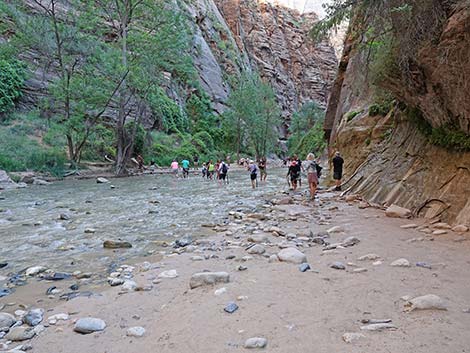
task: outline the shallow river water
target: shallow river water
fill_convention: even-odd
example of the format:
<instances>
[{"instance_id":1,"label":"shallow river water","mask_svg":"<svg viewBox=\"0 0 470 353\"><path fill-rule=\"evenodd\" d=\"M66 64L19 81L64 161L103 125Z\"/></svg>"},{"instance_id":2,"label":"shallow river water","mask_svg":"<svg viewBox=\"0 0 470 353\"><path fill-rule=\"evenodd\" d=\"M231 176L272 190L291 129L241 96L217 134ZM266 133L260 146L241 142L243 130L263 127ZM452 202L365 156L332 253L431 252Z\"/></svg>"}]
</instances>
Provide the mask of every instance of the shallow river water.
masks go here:
<instances>
[{"instance_id":1,"label":"shallow river water","mask_svg":"<svg viewBox=\"0 0 470 353\"><path fill-rule=\"evenodd\" d=\"M32 266L41 265L57 271L72 272L76 270L87 271L102 271L112 264L158 251L157 240L173 241L182 235L202 236L209 231L201 224L222 222L229 210L258 208L275 192L286 188L285 170L270 170L268 181L255 190L251 189L248 172L236 170L230 172L230 184L221 186L215 181L204 180L198 176L192 176L188 179L176 179L168 175L154 175L110 180L115 189L108 184L97 184L95 180L74 180L57 182L47 186L33 186L23 189L0 193L0 263L7 262L8 266L0 270L0 277ZM103 249L103 240L126 240L134 246L130 249L116 251ZM85 233L86 228L96 229L95 233ZM60 214L65 215L68 220L60 220Z\"/></svg>"}]
</instances>

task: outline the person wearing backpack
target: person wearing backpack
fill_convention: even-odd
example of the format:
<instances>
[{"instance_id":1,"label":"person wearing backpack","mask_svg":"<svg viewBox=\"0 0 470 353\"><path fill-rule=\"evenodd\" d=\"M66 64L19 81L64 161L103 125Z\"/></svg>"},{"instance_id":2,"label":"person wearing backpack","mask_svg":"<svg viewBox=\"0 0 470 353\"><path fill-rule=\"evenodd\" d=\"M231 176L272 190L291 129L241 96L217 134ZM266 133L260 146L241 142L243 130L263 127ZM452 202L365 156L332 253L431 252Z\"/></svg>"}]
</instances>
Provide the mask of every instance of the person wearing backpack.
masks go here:
<instances>
[{"instance_id":1,"label":"person wearing backpack","mask_svg":"<svg viewBox=\"0 0 470 353\"><path fill-rule=\"evenodd\" d=\"M221 161L219 165L218 176L220 183L227 183L228 180L227 179L228 168L227 164L223 161Z\"/></svg>"},{"instance_id":2,"label":"person wearing backpack","mask_svg":"<svg viewBox=\"0 0 470 353\"><path fill-rule=\"evenodd\" d=\"M318 181L319 177L321 174L321 167L316 163L314 154L313 153L309 153L306 161L304 164L305 171L307 172L307 176L310 193L311 200L314 200L315 195L318 185Z\"/></svg>"},{"instance_id":3,"label":"person wearing backpack","mask_svg":"<svg viewBox=\"0 0 470 353\"><path fill-rule=\"evenodd\" d=\"M335 181L335 191L341 191L341 183L343 171L343 167L344 161L342 157L341 156L339 151L335 151L335 156L332 161L333 165L333 178Z\"/></svg>"},{"instance_id":4,"label":"person wearing backpack","mask_svg":"<svg viewBox=\"0 0 470 353\"><path fill-rule=\"evenodd\" d=\"M257 178L258 168L252 159L249 162L248 168L247 168L250 173L250 177L253 190L254 189L255 189L257 185Z\"/></svg>"}]
</instances>

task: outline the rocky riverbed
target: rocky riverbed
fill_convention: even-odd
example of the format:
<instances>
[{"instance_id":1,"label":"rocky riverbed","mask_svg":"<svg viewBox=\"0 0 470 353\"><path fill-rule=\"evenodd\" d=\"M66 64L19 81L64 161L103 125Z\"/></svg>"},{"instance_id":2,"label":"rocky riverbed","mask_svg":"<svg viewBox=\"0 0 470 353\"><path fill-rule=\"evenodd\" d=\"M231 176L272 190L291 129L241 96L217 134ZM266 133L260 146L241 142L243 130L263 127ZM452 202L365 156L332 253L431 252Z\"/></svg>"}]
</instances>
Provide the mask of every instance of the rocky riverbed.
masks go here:
<instances>
[{"instance_id":1,"label":"rocky riverbed","mask_svg":"<svg viewBox=\"0 0 470 353\"><path fill-rule=\"evenodd\" d=\"M90 248L91 270L76 266L74 272L54 272L36 258L36 265L18 273L26 275L27 286L15 286L16 291L0 299L0 350L32 350L36 352L190 352L234 352L249 349L283 353L311 351L314 346L316 352L467 352L470 342L467 333L470 326L469 233L460 228L457 233L444 223L387 217L382 210L371 208L359 199L322 191L314 202L308 202L302 192L295 194L280 191L283 179L281 172L267 185L251 193L243 175L227 188L208 186L222 195L235 189L246 195L241 203L225 207L221 200L211 206L207 218L192 219L185 231L155 243L153 252L132 252L139 248L134 239L124 237L107 240L129 242L132 248L102 250L103 240L97 231L83 234L92 234L101 250ZM111 251L114 265L103 272L100 251ZM116 183L117 189L96 189L106 193L124 189ZM153 207L164 213L164 203ZM85 226L104 229L88 221ZM185 194L174 191L171 195L177 197ZM153 199L149 194L142 199ZM74 219L81 218L72 212Z\"/></svg>"}]
</instances>

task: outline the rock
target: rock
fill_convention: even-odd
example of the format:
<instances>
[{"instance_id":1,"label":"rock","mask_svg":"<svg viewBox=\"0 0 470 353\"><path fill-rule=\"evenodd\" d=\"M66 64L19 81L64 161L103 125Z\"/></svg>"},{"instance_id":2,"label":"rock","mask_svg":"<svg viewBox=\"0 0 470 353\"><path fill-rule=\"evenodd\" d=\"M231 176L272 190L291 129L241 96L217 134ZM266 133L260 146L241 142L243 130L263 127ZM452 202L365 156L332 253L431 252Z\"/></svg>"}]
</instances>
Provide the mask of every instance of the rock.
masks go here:
<instances>
[{"instance_id":1,"label":"rock","mask_svg":"<svg viewBox=\"0 0 470 353\"><path fill-rule=\"evenodd\" d=\"M192 256L191 259L193 261L203 261L204 259L204 257L202 256Z\"/></svg>"},{"instance_id":2,"label":"rock","mask_svg":"<svg viewBox=\"0 0 470 353\"><path fill-rule=\"evenodd\" d=\"M345 247L350 247L355 245L359 243L360 241L360 239L356 237L352 236L347 238L340 244Z\"/></svg>"},{"instance_id":3,"label":"rock","mask_svg":"<svg viewBox=\"0 0 470 353\"><path fill-rule=\"evenodd\" d=\"M247 239L249 242L258 243L263 243L268 242L269 238L268 238L267 234L263 233L255 233L248 237Z\"/></svg>"},{"instance_id":4,"label":"rock","mask_svg":"<svg viewBox=\"0 0 470 353\"><path fill-rule=\"evenodd\" d=\"M235 312L239 308L237 304L234 302L230 302L224 309L224 311L231 314L231 313Z\"/></svg>"},{"instance_id":5,"label":"rock","mask_svg":"<svg viewBox=\"0 0 470 353\"><path fill-rule=\"evenodd\" d=\"M427 294L427 295L416 297L410 300L406 305L409 309L409 311L418 310L447 310L447 307L443 300L438 296L433 294Z\"/></svg>"},{"instance_id":6,"label":"rock","mask_svg":"<svg viewBox=\"0 0 470 353\"><path fill-rule=\"evenodd\" d=\"M345 270L346 268L344 264L340 262L334 262L330 265L330 269L331 268L339 270Z\"/></svg>"},{"instance_id":7,"label":"rock","mask_svg":"<svg viewBox=\"0 0 470 353\"><path fill-rule=\"evenodd\" d=\"M260 255L264 254L266 250L265 249L263 246L259 244L255 244L255 245L248 248L247 252L250 254L255 254Z\"/></svg>"},{"instance_id":8,"label":"rock","mask_svg":"<svg viewBox=\"0 0 470 353\"><path fill-rule=\"evenodd\" d=\"M88 234L92 234L96 232L96 229L92 228L86 228L84 231L84 233Z\"/></svg>"},{"instance_id":9,"label":"rock","mask_svg":"<svg viewBox=\"0 0 470 353\"><path fill-rule=\"evenodd\" d=\"M0 312L0 328L6 327L9 328L13 326L16 322L17 321L14 316L8 313L6 313Z\"/></svg>"},{"instance_id":10,"label":"rock","mask_svg":"<svg viewBox=\"0 0 470 353\"><path fill-rule=\"evenodd\" d=\"M43 277L45 280L56 281L68 279L72 277L72 275L68 273L54 272L55 273L48 274Z\"/></svg>"},{"instance_id":11,"label":"rock","mask_svg":"<svg viewBox=\"0 0 470 353\"><path fill-rule=\"evenodd\" d=\"M272 234L277 234L279 236L285 236L286 234L287 233L280 228L275 226L269 228L269 232L274 233Z\"/></svg>"},{"instance_id":12,"label":"rock","mask_svg":"<svg viewBox=\"0 0 470 353\"><path fill-rule=\"evenodd\" d=\"M442 235L447 234L447 231L445 230L435 230L431 233L434 235Z\"/></svg>"},{"instance_id":13,"label":"rock","mask_svg":"<svg viewBox=\"0 0 470 353\"><path fill-rule=\"evenodd\" d=\"M108 282L112 287L122 285L124 283L124 279L120 278L108 278Z\"/></svg>"},{"instance_id":14,"label":"rock","mask_svg":"<svg viewBox=\"0 0 470 353\"><path fill-rule=\"evenodd\" d=\"M44 180L38 178L34 178L33 183L33 185L45 186L51 184L51 183Z\"/></svg>"},{"instance_id":15,"label":"rock","mask_svg":"<svg viewBox=\"0 0 470 353\"><path fill-rule=\"evenodd\" d=\"M279 259L277 255L275 254L273 254L269 256L268 262L270 263L279 262Z\"/></svg>"},{"instance_id":16,"label":"rock","mask_svg":"<svg viewBox=\"0 0 470 353\"><path fill-rule=\"evenodd\" d=\"M135 281L129 280L125 280L121 287L122 290L125 291L135 291L137 288L137 283Z\"/></svg>"},{"instance_id":17,"label":"rock","mask_svg":"<svg viewBox=\"0 0 470 353\"><path fill-rule=\"evenodd\" d=\"M126 334L127 336L132 337L142 337L145 333L146 332L145 328L138 326L134 327L131 327L127 329Z\"/></svg>"},{"instance_id":18,"label":"rock","mask_svg":"<svg viewBox=\"0 0 470 353\"><path fill-rule=\"evenodd\" d=\"M344 333L342 336L343 341L347 343L352 343L366 337L364 335L360 333Z\"/></svg>"},{"instance_id":19,"label":"rock","mask_svg":"<svg viewBox=\"0 0 470 353\"><path fill-rule=\"evenodd\" d=\"M400 228L405 229L411 229L416 228L419 226L416 224L407 224L400 226Z\"/></svg>"},{"instance_id":20,"label":"rock","mask_svg":"<svg viewBox=\"0 0 470 353\"><path fill-rule=\"evenodd\" d=\"M346 195L345 197L345 201L348 202L353 202L361 198L360 197L359 195L354 195L354 194L352 195Z\"/></svg>"},{"instance_id":21,"label":"rock","mask_svg":"<svg viewBox=\"0 0 470 353\"><path fill-rule=\"evenodd\" d=\"M258 337L254 337L247 339L244 344L244 348L249 349L264 348L266 347L268 342L266 338Z\"/></svg>"},{"instance_id":22,"label":"rock","mask_svg":"<svg viewBox=\"0 0 470 353\"><path fill-rule=\"evenodd\" d=\"M227 289L225 287L221 287L223 288L217 289L214 293L214 295L219 296L227 292Z\"/></svg>"},{"instance_id":23,"label":"rock","mask_svg":"<svg viewBox=\"0 0 470 353\"><path fill-rule=\"evenodd\" d=\"M411 216L411 211L408 209L401 207L397 205L393 204L386 209L385 214L387 217L396 218L407 218Z\"/></svg>"},{"instance_id":24,"label":"rock","mask_svg":"<svg viewBox=\"0 0 470 353\"><path fill-rule=\"evenodd\" d=\"M451 229L455 232L460 233L464 233L469 231L469 227L468 227L464 225L458 225L454 227Z\"/></svg>"},{"instance_id":25,"label":"rock","mask_svg":"<svg viewBox=\"0 0 470 353\"><path fill-rule=\"evenodd\" d=\"M437 223L433 224L433 227L436 229L450 229L452 228L449 224L442 222Z\"/></svg>"},{"instance_id":26,"label":"rock","mask_svg":"<svg viewBox=\"0 0 470 353\"><path fill-rule=\"evenodd\" d=\"M29 325L30 326L37 326L43 320L44 310L42 309L32 309L27 313L23 319L23 321Z\"/></svg>"},{"instance_id":27,"label":"rock","mask_svg":"<svg viewBox=\"0 0 470 353\"><path fill-rule=\"evenodd\" d=\"M181 238L176 240L175 243L175 248L181 248L185 247L189 245L193 242L192 238L190 235L186 235Z\"/></svg>"},{"instance_id":28,"label":"rock","mask_svg":"<svg viewBox=\"0 0 470 353\"><path fill-rule=\"evenodd\" d=\"M277 202L274 202L278 205L288 205L293 204L293 199L289 197L285 198L275 201Z\"/></svg>"},{"instance_id":29,"label":"rock","mask_svg":"<svg viewBox=\"0 0 470 353\"><path fill-rule=\"evenodd\" d=\"M335 226L327 230L327 233L330 234L343 232L345 230L340 226Z\"/></svg>"},{"instance_id":30,"label":"rock","mask_svg":"<svg viewBox=\"0 0 470 353\"><path fill-rule=\"evenodd\" d=\"M109 180L105 179L107 178L102 177L98 177L96 180L96 181L98 184L102 184L109 183Z\"/></svg>"},{"instance_id":31,"label":"rock","mask_svg":"<svg viewBox=\"0 0 470 353\"><path fill-rule=\"evenodd\" d=\"M70 216L66 214L60 214L59 217L60 220L70 220Z\"/></svg>"},{"instance_id":32,"label":"rock","mask_svg":"<svg viewBox=\"0 0 470 353\"><path fill-rule=\"evenodd\" d=\"M358 258L359 261L374 261L380 259L380 256L376 254L372 253L361 256L361 257Z\"/></svg>"},{"instance_id":33,"label":"rock","mask_svg":"<svg viewBox=\"0 0 470 353\"><path fill-rule=\"evenodd\" d=\"M174 278L178 277L178 274L176 270L172 269L173 270L167 270L162 272L157 276L160 278Z\"/></svg>"},{"instance_id":34,"label":"rock","mask_svg":"<svg viewBox=\"0 0 470 353\"><path fill-rule=\"evenodd\" d=\"M306 272L306 271L311 269L310 265L307 263L302 263L299 267L299 271L302 272Z\"/></svg>"},{"instance_id":35,"label":"rock","mask_svg":"<svg viewBox=\"0 0 470 353\"><path fill-rule=\"evenodd\" d=\"M353 270L353 273L361 273L366 272L369 270L366 268L357 268Z\"/></svg>"},{"instance_id":36,"label":"rock","mask_svg":"<svg viewBox=\"0 0 470 353\"><path fill-rule=\"evenodd\" d=\"M396 326L391 323L374 323L376 324L371 324L363 326L360 327L361 330L366 331L375 331L392 330L396 330L397 328Z\"/></svg>"},{"instance_id":37,"label":"rock","mask_svg":"<svg viewBox=\"0 0 470 353\"><path fill-rule=\"evenodd\" d=\"M239 265L237 268L238 271L244 271L248 269L249 268L243 265Z\"/></svg>"},{"instance_id":38,"label":"rock","mask_svg":"<svg viewBox=\"0 0 470 353\"><path fill-rule=\"evenodd\" d=\"M380 260L373 262L372 266L373 265L374 266L378 266L382 265L383 262Z\"/></svg>"},{"instance_id":39,"label":"rock","mask_svg":"<svg viewBox=\"0 0 470 353\"><path fill-rule=\"evenodd\" d=\"M132 244L128 242L124 241L118 241L106 240L105 242L104 240L103 247L106 248L110 249L127 248L132 248Z\"/></svg>"},{"instance_id":40,"label":"rock","mask_svg":"<svg viewBox=\"0 0 470 353\"><path fill-rule=\"evenodd\" d=\"M390 266L397 267L410 267L410 263L407 259L401 258L394 261L390 264Z\"/></svg>"},{"instance_id":41,"label":"rock","mask_svg":"<svg viewBox=\"0 0 470 353\"><path fill-rule=\"evenodd\" d=\"M280 261L292 263L297 264L301 264L307 262L307 257L301 252L298 249L291 247L283 249L277 254L277 255Z\"/></svg>"},{"instance_id":42,"label":"rock","mask_svg":"<svg viewBox=\"0 0 470 353\"><path fill-rule=\"evenodd\" d=\"M35 335L39 335L46 330L46 327L43 325L40 324L36 326L33 329L33 330L35 334Z\"/></svg>"},{"instance_id":43,"label":"rock","mask_svg":"<svg viewBox=\"0 0 470 353\"><path fill-rule=\"evenodd\" d=\"M424 262L417 262L416 265L418 267L420 267L428 269L432 269L432 266L431 265Z\"/></svg>"},{"instance_id":44,"label":"rock","mask_svg":"<svg viewBox=\"0 0 470 353\"><path fill-rule=\"evenodd\" d=\"M35 333L34 328L30 327L21 326L17 326L10 329L8 333L5 337L6 340L14 341L21 341L28 340L34 337Z\"/></svg>"},{"instance_id":45,"label":"rock","mask_svg":"<svg viewBox=\"0 0 470 353\"><path fill-rule=\"evenodd\" d=\"M26 270L25 273L28 276L34 276L38 274L46 271L47 269L46 267L40 266L33 266L35 267L31 267Z\"/></svg>"},{"instance_id":46,"label":"rock","mask_svg":"<svg viewBox=\"0 0 470 353\"><path fill-rule=\"evenodd\" d=\"M230 281L230 277L228 273L224 272L204 272L200 273L193 274L190 280L190 288L193 289L203 286L209 285L213 285L219 283L227 283Z\"/></svg>"},{"instance_id":47,"label":"rock","mask_svg":"<svg viewBox=\"0 0 470 353\"><path fill-rule=\"evenodd\" d=\"M50 316L47 320L49 324L54 325L59 321L65 321L69 320L70 317L69 316L67 313L61 313L57 314Z\"/></svg>"},{"instance_id":48,"label":"rock","mask_svg":"<svg viewBox=\"0 0 470 353\"><path fill-rule=\"evenodd\" d=\"M86 334L92 333L94 332L103 331L106 327L106 323L102 320L97 318L93 318L89 317L90 318L81 318L77 320L74 327L74 331L79 333Z\"/></svg>"}]
</instances>

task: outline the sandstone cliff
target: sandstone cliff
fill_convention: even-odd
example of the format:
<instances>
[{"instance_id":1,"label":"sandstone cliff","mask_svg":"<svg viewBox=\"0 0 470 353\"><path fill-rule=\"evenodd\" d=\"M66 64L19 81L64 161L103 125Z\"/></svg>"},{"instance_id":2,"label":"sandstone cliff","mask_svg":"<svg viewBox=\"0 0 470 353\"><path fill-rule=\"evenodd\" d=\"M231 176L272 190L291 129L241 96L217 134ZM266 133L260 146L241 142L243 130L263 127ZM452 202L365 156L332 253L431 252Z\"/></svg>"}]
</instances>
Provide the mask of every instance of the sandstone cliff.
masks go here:
<instances>
[{"instance_id":1,"label":"sandstone cliff","mask_svg":"<svg viewBox=\"0 0 470 353\"><path fill-rule=\"evenodd\" d=\"M468 98L468 79L470 75L470 42L468 36L470 32L470 9L462 0L460 5L448 11L446 20L436 40L419 47L416 61L412 63L412 79L406 80L399 76L383 84L395 98L394 104L386 115L369 114L369 107L374 104L375 87L370 86L365 68L367 53L361 50L361 44L350 29L339 67L339 71L330 97L324 129L330 138L330 150L339 149L346 159L346 187L349 192L362 194L369 201L383 205L397 204L411 209L417 215L431 218L438 217L450 222L470 224L470 153L467 149L460 150L450 147L445 148L432 143L428 136L424 135L410 112L410 106L413 111L419 111L419 119L433 131L451 126L453 133L470 138L470 102Z\"/></svg>"}]
</instances>

